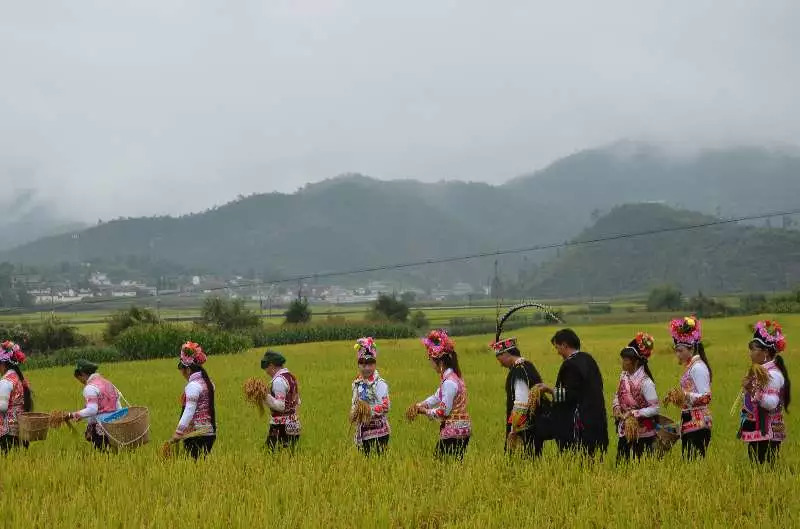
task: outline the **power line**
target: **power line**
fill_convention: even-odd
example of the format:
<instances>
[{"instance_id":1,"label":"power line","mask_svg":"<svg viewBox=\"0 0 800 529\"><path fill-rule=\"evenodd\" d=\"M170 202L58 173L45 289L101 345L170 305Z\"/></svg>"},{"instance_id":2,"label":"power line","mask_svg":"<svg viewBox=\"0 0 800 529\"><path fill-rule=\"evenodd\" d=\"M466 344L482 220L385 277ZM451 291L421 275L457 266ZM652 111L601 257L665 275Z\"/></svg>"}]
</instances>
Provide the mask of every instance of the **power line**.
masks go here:
<instances>
[{"instance_id":1,"label":"power line","mask_svg":"<svg viewBox=\"0 0 800 529\"><path fill-rule=\"evenodd\" d=\"M722 219L697 224L617 234L589 239L542 244L525 247L475 253L390 264L339 271L320 272L281 277L262 281L252 281L245 284L207 289L204 293L228 290L235 290L264 284L299 283L305 280L347 276L375 272L397 270L435 264L442 264L483 258L534 252L559 248L577 247L606 242L652 236L660 234L697 230L706 228L787 215L800 214L800 209L780 211ZM78 305L107 304L122 301L130 301L126 298L120 299L83 300L59 305L59 310ZM0 313L9 313L23 307L3 309ZM161 297L181 295L178 293L161 294Z\"/></svg>"}]
</instances>

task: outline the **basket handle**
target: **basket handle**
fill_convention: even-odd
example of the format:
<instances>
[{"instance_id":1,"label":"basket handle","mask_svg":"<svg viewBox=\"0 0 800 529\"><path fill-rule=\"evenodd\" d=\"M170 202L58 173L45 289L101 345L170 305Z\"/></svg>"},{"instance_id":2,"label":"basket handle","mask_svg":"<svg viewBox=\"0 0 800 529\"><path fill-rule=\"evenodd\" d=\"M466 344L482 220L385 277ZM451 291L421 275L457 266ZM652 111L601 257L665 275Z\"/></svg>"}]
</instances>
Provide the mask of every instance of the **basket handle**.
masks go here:
<instances>
[{"instance_id":1,"label":"basket handle","mask_svg":"<svg viewBox=\"0 0 800 529\"><path fill-rule=\"evenodd\" d=\"M125 443L117 439L112 435L108 431L103 425L99 422L97 423L104 434L116 442L118 446L124 448L131 444L136 442L143 438L149 432L150 428L149 424L141 435Z\"/></svg>"}]
</instances>

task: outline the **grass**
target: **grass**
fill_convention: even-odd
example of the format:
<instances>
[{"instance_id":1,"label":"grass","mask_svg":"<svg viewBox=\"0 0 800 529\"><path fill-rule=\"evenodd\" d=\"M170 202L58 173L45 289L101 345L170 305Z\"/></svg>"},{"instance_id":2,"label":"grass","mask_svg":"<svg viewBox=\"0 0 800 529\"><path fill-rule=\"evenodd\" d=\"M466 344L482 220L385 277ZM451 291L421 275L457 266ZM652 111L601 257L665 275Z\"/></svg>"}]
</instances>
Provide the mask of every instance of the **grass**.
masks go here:
<instances>
[{"instance_id":1,"label":"grass","mask_svg":"<svg viewBox=\"0 0 800 529\"><path fill-rule=\"evenodd\" d=\"M405 406L432 393L439 383L416 340L380 341L379 368L390 384L393 407L391 451L381 459L366 460L354 450L347 418L352 378L355 372L354 354L350 343L316 343L281 348L301 384L303 435L297 456L268 456L262 450L267 421L243 401L242 384L247 378L259 375L258 362L262 351L208 359L207 368L217 387L220 437L210 458L197 464L183 459L160 461L157 448L173 431L180 411L178 400L184 384L172 360L111 364L100 368L133 403L150 407L153 442L130 454L96 454L82 438L64 429L50 432L48 439L1 461L0 486L5 506L3 520L7 527L78 527L87 528L148 527L533 527L794 527L800 523L800 456L796 447L800 428L797 411L788 415L789 438L774 469L753 468L747 460L745 447L735 437L738 419L728 414L748 365L748 318L705 321L708 352L714 373L713 395L714 431L708 459L694 463L683 463L677 445L665 460L615 467L614 462L615 438L605 461L592 466L558 455L548 442L542 461L512 462L502 456L505 372L486 349L490 336L456 339L469 394L474 433L463 465L435 464L431 454L438 435L435 423L420 419L410 425L402 418ZM607 408L620 370L618 352L639 329L655 335L658 347L651 363L660 397L676 384L682 370L669 351L666 321L642 328L638 325L576 326L585 347L596 356L604 375ZM29 372L38 411L81 407L80 388L67 367ZM555 328L534 328L519 332L520 345L548 382L553 382L560 362L547 341ZM793 375L799 362L793 354L800 339L800 316L781 318L790 340L786 358Z\"/></svg>"}]
</instances>

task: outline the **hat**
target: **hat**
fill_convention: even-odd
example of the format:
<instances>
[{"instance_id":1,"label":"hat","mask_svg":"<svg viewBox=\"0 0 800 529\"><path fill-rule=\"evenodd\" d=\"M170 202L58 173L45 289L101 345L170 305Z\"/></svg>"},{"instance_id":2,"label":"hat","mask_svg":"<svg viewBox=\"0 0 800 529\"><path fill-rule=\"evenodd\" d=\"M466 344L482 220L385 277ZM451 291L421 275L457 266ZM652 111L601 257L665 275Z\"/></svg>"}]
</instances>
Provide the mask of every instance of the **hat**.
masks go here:
<instances>
[{"instance_id":1,"label":"hat","mask_svg":"<svg viewBox=\"0 0 800 529\"><path fill-rule=\"evenodd\" d=\"M683 318L673 319L670 324L670 333L676 346L681 345L693 348L702 341L702 337L701 322L696 316L692 315Z\"/></svg>"},{"instance_id":2,"label":"hat","mask_svg":"<svg viewBox=\"0 0 800 529\"><path fill-rule=\"evenodd\" d=\"M517 349L517 338L513 337L509 338L503 339L490 344L490 348L494 350L496 357L503 353L509 352L513 349Z\"/></svg>"},{"instance_id":3,"label":"hat","mask_svg":"<svg viewBox=\"0 0 800 529\"><path fill-rule=\"evenodd\" d=\"M285 357L281 354L279 352L268 350L264 355L260 363L262 369L264 369L270 364L278 366L283 366L286 361Z\"/></svg>"},{"instance_id":4,"label":"hat","mask_svg":"<svg viewBox=\"0 0 800 529\"><path fill-rule=\"evenodd\" d=\"M429 358L437 359L442 357L447 354L454 352L455 345L454 341L450 338L445 330L440 329L430 331L426 337L421 340L427 351Z\"/></svg>"},{"instance_id":5,"label":"hat","mask_svg":"<svg viewBox=\"0 0 800 529\"><path fill-rule=\"evenodd\" d=\"M207 359L207 357L198 343L188 341L181 346L180 355L180 364L185 367L188 367L192 365L202 365Z\"/></svg>"},{"instance_id":6,"label":"hat","mask_svg":"<svg viewBox=\"0 0 800 529\"><path fill-rule=\"evenodd\" d=\"M95 373L99 367L98 365L87 360L83 359L78 359L76 363L76 367L74 371L75 374L83 374L90 375Z\"/></svg>"},{"instance_id":7,"label":"hat","mask_svg":"<svg viewBox=\"0 0 800 529\"><path fill-rule=\"evenodd\" d=\"M786 344L786 340L783 334L781 325L776 321L767 320L757 322L754 327L754 335L752 340L758 343L765 348L773 351L777 353L784 351Z\"/></svg>"},{"instance_id":8,"label":"hat","mask_svg":"<svg viewBox=\"0 0 800 529\"><path fill-rule=\"evenodd\" d=\"M652 354L654 347L654 338L650 335L640 331L635 337L621 352L621 356L633 357L641 361L646 362Z\"/></svg>"},{"instance_id":9,"label":"hat","mask_svg":"<svg viewBox=\"0 0 800 529\"><path fill-rule=\"evenodd\" d=\"M375 361L377 356L377 346L373 337L362 337L357 340L354 348L357 353L357 358L359 362L364 361Z\"/></svg>"},{"instance_id":10,"label":"hat","mask_svg":"<svg viewBox=\"0 0 800 529\"><path fill-rule=\"evenodd\" d=\"M7 362L13 365L18 365L25 362L26 356L21 349L18 344L7 340L0 344L0 362Z\"/></svg>"}]
</instances>

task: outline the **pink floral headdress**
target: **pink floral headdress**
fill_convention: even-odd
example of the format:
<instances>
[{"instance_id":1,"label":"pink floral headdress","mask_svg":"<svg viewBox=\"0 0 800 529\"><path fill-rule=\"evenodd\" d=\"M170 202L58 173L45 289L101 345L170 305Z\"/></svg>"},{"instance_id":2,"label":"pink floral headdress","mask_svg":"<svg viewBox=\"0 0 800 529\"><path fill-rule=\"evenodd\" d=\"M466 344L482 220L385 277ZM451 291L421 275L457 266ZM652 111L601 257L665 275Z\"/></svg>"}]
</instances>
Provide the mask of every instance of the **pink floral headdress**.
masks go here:
<instances>
[{"instance_id":1,"label":"pink floral headdress","mask_svg":"<svg viewBox=\"0 0 800 529\"><path fill-rule=\"evenodd\" d=\"M758 342L766 348L774 350L777 353L784 351L786 346L786 340L783 334L781 325L777 321L768 320L764 321L759 321L755 324L753 341Z\"/></svg>"},{"instance_id":2,"label":"pink floral headdress","mask_svg":"<svg viewBox=\"0 0 800 529\"><path fill-rule=\"evenodd\" d=\"M26 356L19 346L19 345L11 341L6 340L0 344L0 362L8 362L14 365L18 365L24 363L26 359Z\"/></svg>"},{"instance_id":3,"label":"pink floral headdress","mask_svg":"<svg viewBox=\"0 0 800 529\"><path fill-rule=\"evenodd\" d=\"M701 322L696 316L692 315L683 318L673 319L670 324L670 332L675 345L682 345L690 347L694 347L702 341L702 335Z\"/></svg>"},{"instance_id":4,"label":"pink floral headdress","mask_svg":"<svg viewBox=\"0 0 800 529\"><path fill-rule=\"evenodd\" d=\"M445 330L439 329L430 331L426 337L421 340L427 351L429 358L437 359L449 353L455 352L455 342L450 338Z\"/></svg>"},{"instance_id":5,"label":"pink floral headdress","mask_svg":"<svg viewBox=\"0 0 800 529\"><path fill-rule=\"evenodd\" d=\"M198 343L188 341L181 346L180 359L181 364L187 367L194 365L202 365L207 359L207 357Z\"/></svg>"},{"instance_id":6,"label":"pink floral headdress","mask_svg":"<svg viewBox=\"0 0 800 529\"><path fill-rule=\"evenodd\" d=\"M373 337L362 337L357 340L354 346L357 353L357 358L359 361L376 360L378 351L377 346Z\"/></svg>"}]
</instances>

